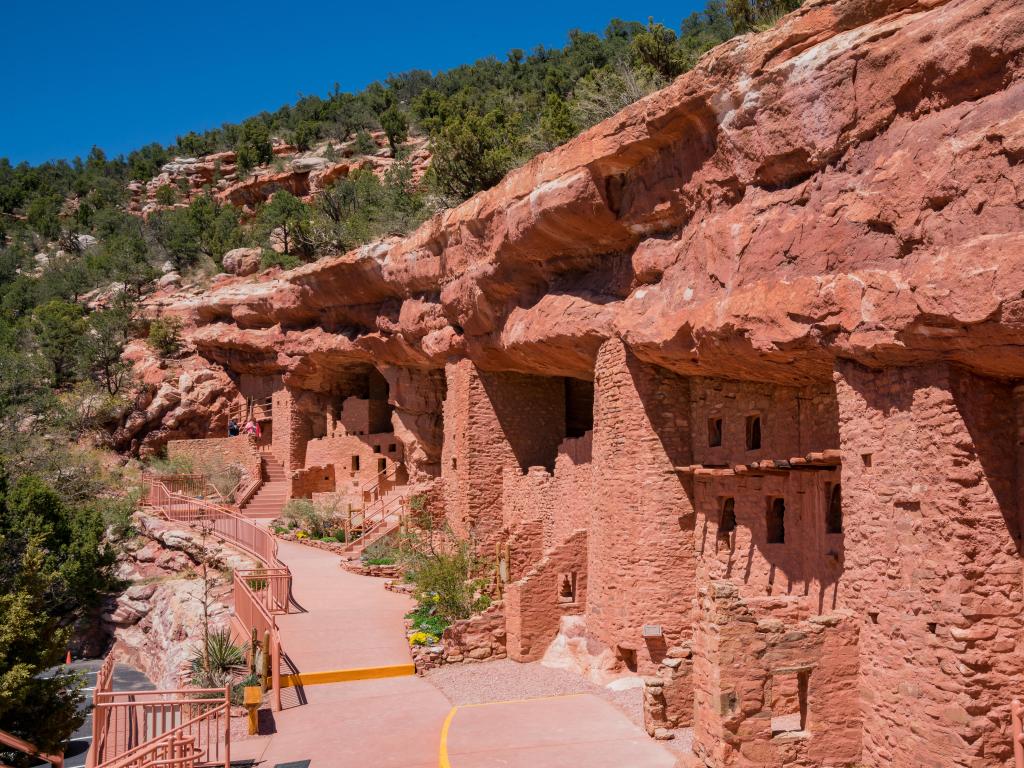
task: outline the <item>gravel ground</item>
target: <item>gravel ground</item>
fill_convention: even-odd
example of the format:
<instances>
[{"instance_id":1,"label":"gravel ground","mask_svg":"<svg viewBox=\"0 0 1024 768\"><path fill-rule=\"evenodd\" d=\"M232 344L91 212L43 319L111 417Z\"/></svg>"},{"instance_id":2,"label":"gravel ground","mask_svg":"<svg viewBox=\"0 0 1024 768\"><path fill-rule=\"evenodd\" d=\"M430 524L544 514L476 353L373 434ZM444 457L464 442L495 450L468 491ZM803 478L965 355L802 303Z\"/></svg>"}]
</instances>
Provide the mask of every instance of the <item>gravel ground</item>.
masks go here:
<instances>
[{"instance_id":1,"label":"gravel ground","mask_svg":"<svg viewBox=\"0 0 1024 768\"><path fill-rule=\"evenodd\" d=\"M576 673L545 667L538 662L524 664L506 660L499 660L475 664L461 664L447 665L427 672L425 678L441 691L454 706L584 693L596 695L610 702L642 729L642 687L616 691L589 682ZM660 743L672 752L681 755L692 755L692 728L674 730L675 739Z\"/></svg>"},{"instance_id":2,"label":"gravel ground","mask_svg":"<svg viewBox=\"0 0 1024 768\"><path fill-rule=\"evenodd\" d=\"M604 689L588 682L579 675L565 671L543 667L538 662L523 664L507 660L498 660L476 664L458 664L446 665L428 672L424 677L439 689L455 706L583 693L603 694Z\"/></svg>"}]
</instances>

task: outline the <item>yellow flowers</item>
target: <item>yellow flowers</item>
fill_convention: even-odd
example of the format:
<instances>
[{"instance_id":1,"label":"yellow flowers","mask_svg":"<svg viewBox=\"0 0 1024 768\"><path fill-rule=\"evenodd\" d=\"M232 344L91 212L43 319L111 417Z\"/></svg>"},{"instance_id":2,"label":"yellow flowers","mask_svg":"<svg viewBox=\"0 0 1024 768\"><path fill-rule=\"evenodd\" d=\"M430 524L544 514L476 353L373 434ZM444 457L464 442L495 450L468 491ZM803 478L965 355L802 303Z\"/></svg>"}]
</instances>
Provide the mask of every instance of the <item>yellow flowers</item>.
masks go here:
<instances>
[{"instance_id":1,"label":"yellow flowers","mask_svg":"<svg viewBox=\"0 0 1024 768\"><path fill-rule=\"evenodd\" d=\"M298 531L296 534L296 538L299 539L303 539L307 537L306 533L302 531Z\"/></svg>"},{"instance_id":2,"label":"yellow flowers","mask_svg":"<svg viewBox=\"0 0 1024 768\"><path fill-rule=\"evenodd\" d=\"M433 644L437 641L436 637L425 632L420 631L413 634L409 637L409 641L410 645L415 646L429 645Z\"/></svg>"}]
</instances>

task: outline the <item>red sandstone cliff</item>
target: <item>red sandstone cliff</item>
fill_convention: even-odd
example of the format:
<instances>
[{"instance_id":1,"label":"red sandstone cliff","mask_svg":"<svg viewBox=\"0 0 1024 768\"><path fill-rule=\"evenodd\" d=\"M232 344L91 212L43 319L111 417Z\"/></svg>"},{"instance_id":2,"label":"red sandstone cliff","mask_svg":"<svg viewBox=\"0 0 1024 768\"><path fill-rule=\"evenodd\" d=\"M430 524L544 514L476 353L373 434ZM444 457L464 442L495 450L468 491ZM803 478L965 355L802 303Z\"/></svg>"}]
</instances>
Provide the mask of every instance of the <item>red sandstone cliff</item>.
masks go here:
<instances>
[{"instance_id":1,"label":"red sandstone cliff","mask_svg":"<svg viewBox=\"0 0 1024 768\"><path fill-rule=\"evenodd\" d=\"M387 248L367 248L268 279L233 284L170 307L200 325L194 340L208 356L256 371L279 370L311 383L331 360L372 360L431 368L464 350L494 365L536 372L589 375L600 341L617 334L641 357L683 373L711 372L792 382L827 377L836 356L875 365L950 358L992 374L1021 375L1020 358L997 353L1021 342L1022 239L1024 8L1011 0L844 0L809 3L766 34L738 38L708 54L694 71L551 153L540 155L494 188L436 217L406 239Z\"/></svg>"},{"instance_id":2,"label":"red sandstone cliff","mask_svg":"<svg viewBox=\"0 0 1024 768\"><path fill-rule=\"evenodd\" d=\"M584 618L589 634L647 675L667 658L693 658L691 688L668 705L697 713L695 743L709 765L997 766L1009 758L1008 700L1024 690L1021 549L1024 395L1024 6L1017 0L814 0L767 32L721 45L678 81L511 174L499 186L433 218L410 236L281 273L223 279L207 292L160 297L149 309L183 318L197 354L223 366L246 396L275 395L273 447L300 470L328 398L369 397L353 380L376 368L387 382L395 432L413 471L441 480L448 521L487 544L513 543L508 621L510 658L540 653L559 612ZM810 684L811 735L777 741L772 734L772 679L782 671ZM581 595L559 606L547 571L531 576L560 546L577 539L558 567L581 576ZM825 508L841 482L841 526L826 528ZM769 532L774 506L786 501L785 538ZM591 423L570 431L570 401L590 411ZM664 629L666 649L638 639L647 624ZM737 509L728 531L719 507L726 497ZM589 397L557 377L595 382ZM759 413L757 446L750 439L750 415Z\"/></svg>"}]
</instances>

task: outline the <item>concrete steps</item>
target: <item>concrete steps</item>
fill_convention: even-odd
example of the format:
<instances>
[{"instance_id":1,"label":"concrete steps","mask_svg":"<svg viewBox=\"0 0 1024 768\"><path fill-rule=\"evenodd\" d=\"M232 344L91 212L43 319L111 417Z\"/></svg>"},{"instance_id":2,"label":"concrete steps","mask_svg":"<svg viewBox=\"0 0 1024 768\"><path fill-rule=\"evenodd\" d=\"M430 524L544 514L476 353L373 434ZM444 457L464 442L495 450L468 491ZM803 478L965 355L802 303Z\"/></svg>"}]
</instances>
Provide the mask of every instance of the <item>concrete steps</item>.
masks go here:
<instances>
[{"instance_id":1,"label":"concrete steps","mask_svg":"<svg viewBox=\"0 0 1024 768\"><path fill-rule=\"evenodd\" d=\"M242 514L249 518L270 519L279 517L284 506L289 499L288 481L283 467L270 453L262 452L263 483L257 492L241 509Z\"/></svg>"}]
</instances>

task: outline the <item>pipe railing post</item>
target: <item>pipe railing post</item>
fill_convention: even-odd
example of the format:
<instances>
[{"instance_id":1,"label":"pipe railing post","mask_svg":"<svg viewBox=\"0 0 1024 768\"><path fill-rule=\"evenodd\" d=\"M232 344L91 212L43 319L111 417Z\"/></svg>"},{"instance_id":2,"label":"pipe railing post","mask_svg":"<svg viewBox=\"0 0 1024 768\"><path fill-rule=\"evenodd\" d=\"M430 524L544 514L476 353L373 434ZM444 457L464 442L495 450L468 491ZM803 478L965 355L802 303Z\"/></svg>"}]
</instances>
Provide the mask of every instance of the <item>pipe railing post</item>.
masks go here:
<instances>
[{"instance_id":1,"label":"pipe railing post","mask_svg":"<svg viewBox=\"0 0 1024 768\"><path fill-rule=\"evenodd\" d=\"M1024 713L1024 707L1018 699L1013 699L1011 703L1011 731L1013 750L1014 754L1015 768L1024 768L1024 743L1021 742L1024 737L1024 727L1022 727L1022 713Z\"/></svg>"},{"instance_id":2,"label":"pipe railing post","mask_svg":"<svg viewBox=\"0 0 1024 768\"><path fill-rule=\"evenodd\" d=\"M279 641L273 637L271 638L272 650L272 670L271 668L272 680L273 711L277 712L281 711L281 691L280 668L281 663Z\"/></svg>"}]
</instances>

